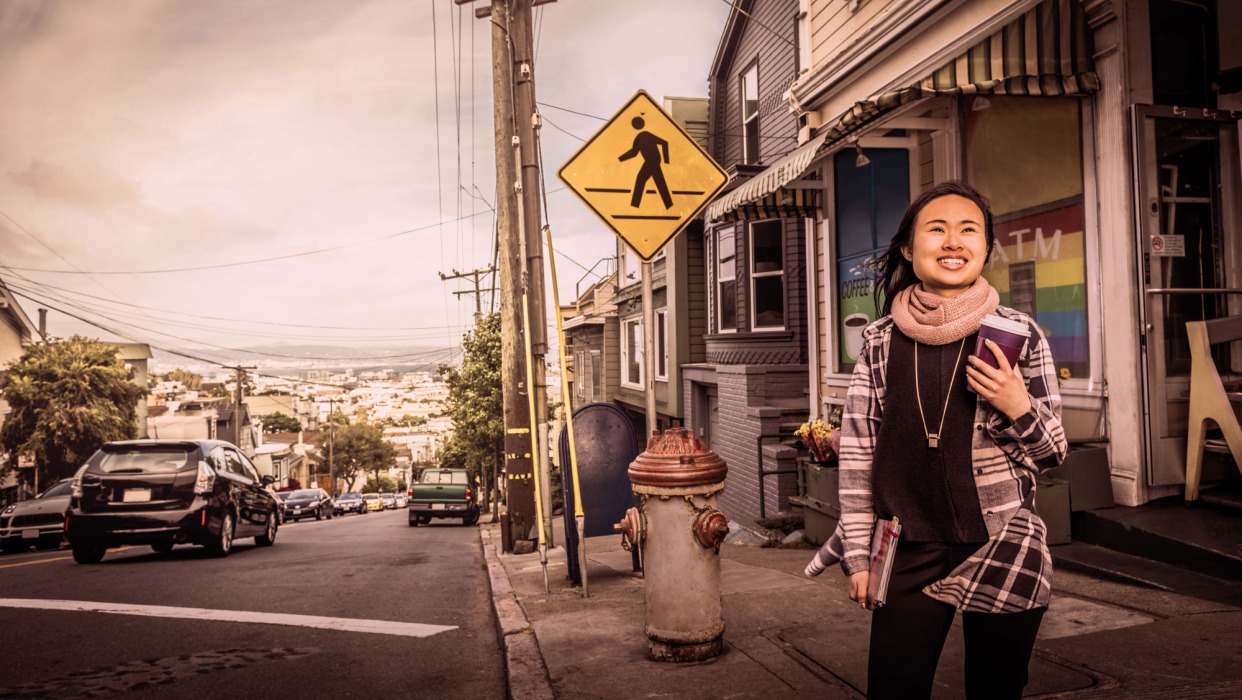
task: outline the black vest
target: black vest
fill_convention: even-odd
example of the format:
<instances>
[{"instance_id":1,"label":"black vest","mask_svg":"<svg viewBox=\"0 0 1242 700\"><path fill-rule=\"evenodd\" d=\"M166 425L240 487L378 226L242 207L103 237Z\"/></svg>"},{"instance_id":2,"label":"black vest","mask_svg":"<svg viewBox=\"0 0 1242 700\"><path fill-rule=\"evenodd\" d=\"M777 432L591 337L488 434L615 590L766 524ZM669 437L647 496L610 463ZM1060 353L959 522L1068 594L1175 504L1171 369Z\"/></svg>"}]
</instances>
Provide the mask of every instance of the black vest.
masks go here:
<instances>
[{"instance_id":1,"label":"black vest","mask_svg":"<svg viewBox=\"0 0 1242 700\"><path fill-rule=\"evenodd\" d=\"M876 513L882 518L897 516L903 523L902 539L910 542L981 543L988 539L972 471L972 444L977 396L967 388L966 359L975 346L976 334L966 337L964 350L960 341L940 346L918 345L918 375L923 407L921 418L915 386L915 343L894 327L890 345L886 374L886 398L873 459L872 488ZM938 449L929 447L925 431L935 434L945 413ZM945 391L951 391L946 410Z\"/></svg>"}]
</instances>

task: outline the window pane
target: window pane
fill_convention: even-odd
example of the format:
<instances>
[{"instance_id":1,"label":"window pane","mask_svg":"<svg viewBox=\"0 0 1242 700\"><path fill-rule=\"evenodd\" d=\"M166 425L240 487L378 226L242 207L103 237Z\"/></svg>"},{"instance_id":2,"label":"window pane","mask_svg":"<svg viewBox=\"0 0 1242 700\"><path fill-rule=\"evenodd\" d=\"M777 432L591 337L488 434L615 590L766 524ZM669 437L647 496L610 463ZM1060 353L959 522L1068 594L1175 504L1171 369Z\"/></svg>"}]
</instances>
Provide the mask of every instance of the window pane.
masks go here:
<instances>
[{"instance_id":1,"label":"window pane","mask_svg":"<svg viewBox=\"0 0 1242 700\"><path fill-rule=\"evenodd\" d=\"M737 328L736 305L736 281L731 280L722 282L719 286L720 293L719 306L719 330L733 330Z\"/></svg>"},{"instance_id":2,"label":"window pane","mask_svg":"<svg viewBox=\"0 0 1242 700\"><path fill-rule=\"evenodd\" d=\"M783 276L757 277L753 281L755 293L755 327L784 327L784 313L783 302L784 298L783 283Z\"/></svg>"},{"instance_id":3,"label":"window pane","mask_svg":"<svg viewBox=\"0 0 1242 700\"><path fill-rule=\"evenodd\" d=\"M667 318L665 313L658 313L655 320L656 326L656 345L655 349L657 364L656 373L657 377L667 378L667 356L668 352L667 343Z\"/></svg>"},{"instance_id":4,"label":"window pane","mask_svg":"<svg viewBox=\"0 0 1242 700\"><path fill-rule=\"evenodd\" d=\"M718 232L718 252L717 256L719 261L731 260L735 255L735 247L734 234L732 228Z\"/></svg>"},{"instance_id":5,"label":"window pane","mask_svg":"<svg viewBox=\"0 0 1242 700\"><path fill-rule=\"evenodd\" d=\"M741 99L743 120L748 120L757 114L758 110L758 89L757 66L753 66L743 75L741 83L742 101Z\"/></svg>"},{"instance_id":6,"label":"window pane","mask_svg":"<svg viewBox=\"0 0 1242 700\"><path fill-rule=\"evenodd\" d=\"M626 344L627 354L626 379L627 383L636 384L642 384L641 350L643 342L641 328L637 321L626 322Z\"/></svg>"},{"instance_id":7,"label":"window pane","mask_svg":"<svg viewBox=\"0 0 1242 700\"><path fill-rule=\"evenodd\" d=\"M744 128L744 162L748 164L758 163L760 160L759 147L760 143L759 124L759 120L756 118L745 123Z\"/></svg>"},{"instance_id":8,"label":"window pane","mask_svg":"<svg viewBox=\"0 0 1242 700\"><path fill-rule=\"evenodd\" d=\"M861 330L877 316L874 289L876 276L875 263L887 247L910 200L909 171L909 152L904 149L867 148L865 153L872 163L860 168L856 166L856 153L851 150L836 154L834 163L837 218L836 236L838 279L836 332L840 340L837 357L841 367L854 363L862 343Z\"/></svg>"},{"instance_id":9,"label":"window pane","mask_svg":"<svg viewBox=\"0 0 1242 700\"><path fill-rule=\"evenodd\" d=\"M752 225L752 270L757 273L775 272L783 269L782 232L782 225L780 221L771 221Z\"/></svg>"},{"instance_id":10,"label":"window pane","mask_svg":"<svg viewBox=\"0 0 1242 700\"><path fill-rule=\"evenodd\" d=\"M592 352L591 357L591 384L592 382L591 397L593 401L600 401L602 398L602 378L601 380L602 364L599 353Z\"/></svg>"},{"instance_id":11,"label":"window pane","mask_svg":"<svg viewBox=\"0 0 1242 700\"><path fill-rule=\"evenodd\" d=\"M993 204L996 244L983 276L999 291L1001 303L1028 312L1045 331L1061 378L1086 376L1089 371L1089 349L1085 263L1085 226L1079 108L1077 101L1069 98L1020 99L1015 97L993 96L990 109L977 111L966 109L967 177ZM1025 163L1025 167L1015 168L1012 163Z\"/></svg>"}]
</instances>

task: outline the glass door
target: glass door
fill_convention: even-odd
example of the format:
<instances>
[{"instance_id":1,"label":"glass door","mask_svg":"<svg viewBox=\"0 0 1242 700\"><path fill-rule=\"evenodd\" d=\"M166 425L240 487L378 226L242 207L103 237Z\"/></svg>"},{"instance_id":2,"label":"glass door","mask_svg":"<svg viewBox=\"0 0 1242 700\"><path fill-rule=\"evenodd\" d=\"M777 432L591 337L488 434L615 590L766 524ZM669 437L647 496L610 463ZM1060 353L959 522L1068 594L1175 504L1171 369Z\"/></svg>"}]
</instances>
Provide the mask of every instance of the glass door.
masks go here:
<instances>
[{"instance_id":1,"label":"glass door","mask_svg":"<svg viewBox=\"0 0 1242 700\"><path fill-rule=\"evenodd\" d=\"M1156 486L1184 482L1189 400L1190 355L1185 323L1242 313L1242 280L1239 274L1240 242L1236 221L1229 221L1238 199L1236 115L1226 111L1169 107L1135 106L1134 119L1138 250L1140 257L1142 351L1148 432L1147 484ZM1213 348L1219 371L1242 379L1242 359L1232 356L1228 347Z\"/></svg>"}]
</instances>

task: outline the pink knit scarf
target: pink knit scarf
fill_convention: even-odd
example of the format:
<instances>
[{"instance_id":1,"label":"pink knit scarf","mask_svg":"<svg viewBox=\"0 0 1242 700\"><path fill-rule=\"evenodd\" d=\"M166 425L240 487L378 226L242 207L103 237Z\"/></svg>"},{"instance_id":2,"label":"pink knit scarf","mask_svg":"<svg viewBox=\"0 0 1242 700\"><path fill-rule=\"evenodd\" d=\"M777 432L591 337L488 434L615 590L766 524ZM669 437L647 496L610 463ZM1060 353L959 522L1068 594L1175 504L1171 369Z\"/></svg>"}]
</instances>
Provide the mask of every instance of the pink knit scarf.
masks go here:
<instances>
[{"instance_id":1,"label":"pink knit scarf","mask_svg":"<svg viewBox=\"0 0 1242 700\"><path fill-rule=\"evenodd\" d=\"M979 277L972 286L953 297L945 297L923 290L919 283L906 288L896 295L892 307L892 316L898 328L910 339L928 345L943 345L960 340L978 331L982 319L995 311L999 303L999 294L983 277Z\"/></svg>"}]
</instances>

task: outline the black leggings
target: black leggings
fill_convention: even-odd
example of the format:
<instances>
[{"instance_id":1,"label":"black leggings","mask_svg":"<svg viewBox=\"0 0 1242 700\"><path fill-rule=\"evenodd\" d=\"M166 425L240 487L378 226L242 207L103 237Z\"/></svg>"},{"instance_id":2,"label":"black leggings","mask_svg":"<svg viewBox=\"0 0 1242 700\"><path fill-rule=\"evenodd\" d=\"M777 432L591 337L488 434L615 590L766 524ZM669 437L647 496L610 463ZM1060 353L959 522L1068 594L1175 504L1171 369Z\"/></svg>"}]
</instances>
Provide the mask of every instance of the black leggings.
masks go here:
<instances>
[{"instance_id":1,"label":"black leggings","mask_svg":"<svg viewBox=\"0 0 1242 700\"><path fill-rule=\"evenodd\" d=\"M898 548L886 606L875 610L872 619L868 668L868 698L929 698L942 649L954 617L955 609L922 593L924 586L944 577L980 547L974 544L959 545L901 542ZM966 697L982 699L1020 698L1028 677L1027 670L1037 633L1046 608L1037 608L1021 612L1000 614L963 612L965 656Z\"/></svg>"}]
</instances>

